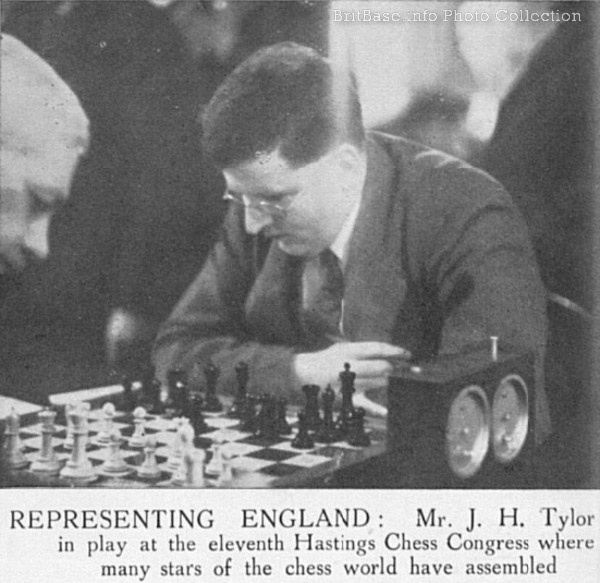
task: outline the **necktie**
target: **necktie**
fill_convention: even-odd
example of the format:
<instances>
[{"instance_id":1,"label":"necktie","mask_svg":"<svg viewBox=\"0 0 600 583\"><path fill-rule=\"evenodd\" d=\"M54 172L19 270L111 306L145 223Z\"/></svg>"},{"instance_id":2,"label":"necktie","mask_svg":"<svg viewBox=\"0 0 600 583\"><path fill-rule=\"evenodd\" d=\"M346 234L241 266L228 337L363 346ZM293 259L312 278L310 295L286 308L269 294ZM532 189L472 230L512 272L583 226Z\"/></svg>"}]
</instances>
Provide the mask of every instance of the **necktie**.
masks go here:
<instances>
[{"instance_id":1,"label":"necktie","mask_svg":"<svg viewBox=\"0 0 600 583\"><path fill-rule=\"evenodd\" d=\"M307 267L305 275L304 321L308 332L319 337L331 338L341 336L340 328L342 313L342 303L344 288L343 274L339 260L331 250L328 249L320 253L316 261Z\"/></svg>"}]
</instances>

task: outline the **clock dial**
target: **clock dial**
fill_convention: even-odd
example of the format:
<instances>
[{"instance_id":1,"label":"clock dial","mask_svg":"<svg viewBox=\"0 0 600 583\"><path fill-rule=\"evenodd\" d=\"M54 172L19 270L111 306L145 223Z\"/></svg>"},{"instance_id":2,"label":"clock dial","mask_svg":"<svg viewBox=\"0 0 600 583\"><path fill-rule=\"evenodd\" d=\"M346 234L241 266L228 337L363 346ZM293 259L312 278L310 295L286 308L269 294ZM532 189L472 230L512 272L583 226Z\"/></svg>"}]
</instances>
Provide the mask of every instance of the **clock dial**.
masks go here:
<instances>
[{"instance_id":1,"label":"clock dial","mask_svg":"<svg viewBox=\"0 0 600 583\"><path fill-rule=\"evenodd\" d=\"M489 405L485 393L480 387L473 384L462 389L455 397L450 407L446 430L446 454L449 465L454 474L462 478L472 477L480 468L487 452L489 443Z\"/></svg>"},{"instance_id":2,"label":"clock dial","mask_svg":"<svg viewBox=\"0 0 600 583\"><path fill-rule=\"evenodd\" d=\"M508 375L499 384L494 394L492 409L492 441L495 458L502 463L509 463L518 456L527 438L528 424L528 392L527 385L519 375Z\"/></svg>"}]
</instances>

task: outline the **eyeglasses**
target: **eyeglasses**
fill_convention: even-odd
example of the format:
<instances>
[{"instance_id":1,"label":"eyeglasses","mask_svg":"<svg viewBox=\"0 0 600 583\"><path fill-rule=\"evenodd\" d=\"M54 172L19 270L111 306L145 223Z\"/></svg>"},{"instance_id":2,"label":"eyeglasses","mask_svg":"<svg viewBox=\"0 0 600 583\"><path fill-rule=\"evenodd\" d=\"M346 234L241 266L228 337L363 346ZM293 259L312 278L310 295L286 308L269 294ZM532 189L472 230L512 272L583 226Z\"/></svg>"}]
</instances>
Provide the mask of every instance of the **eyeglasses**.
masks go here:
<instances>
[{"instance_id":1,"label":"eyeglasses","mask_svg":"<svg viewBox=\"0 0 600 583\"><path fill-rule=\"evenodd\" d=\"M251 209L270 216L280 218L285 218L296 196L291 196L287 197L287 202L283 203L274 203L263 199L251 200L245 195L239 195L226 192L223 196L223 200L230 202L243 207L246 209Z\"/></svg>"}]
</instances>

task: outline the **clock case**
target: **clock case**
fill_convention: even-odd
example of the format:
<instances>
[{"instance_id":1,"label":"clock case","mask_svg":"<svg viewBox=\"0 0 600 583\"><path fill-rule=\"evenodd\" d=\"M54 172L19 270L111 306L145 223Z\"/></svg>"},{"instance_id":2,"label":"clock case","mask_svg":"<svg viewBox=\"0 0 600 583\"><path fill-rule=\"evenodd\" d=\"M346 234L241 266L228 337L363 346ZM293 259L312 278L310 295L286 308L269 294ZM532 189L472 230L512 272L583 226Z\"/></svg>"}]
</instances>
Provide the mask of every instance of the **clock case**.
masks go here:
<instances>
[{"instance_id":1,"label":"clock case","mask_svg":"<svg viewBox=\"0 0 600 583\"><path fill-rule=\"evenodd\" d=\"M397 487L421 488L522 488L535 485L533 453L536 391L533 354L497 351L494 355L488 350L479 350L471 353L438 357L434 360L416 365L409 363L397 363L389 381L387 399L388 406L387 437L387 462L395 475ZM448 427L451 408L455 402L453 420L457 421L456 408L466 395L483 395L487 403L486 422L488 427L487 444L480 464L475 472L458 472L448 446L454 432ZM522 446L514 456L494 455L494 431L492 427L494 395L504 379L517 379L517 391L523 398L520 404L526 417L518 423Z\"/></svg>"}]
</instances>

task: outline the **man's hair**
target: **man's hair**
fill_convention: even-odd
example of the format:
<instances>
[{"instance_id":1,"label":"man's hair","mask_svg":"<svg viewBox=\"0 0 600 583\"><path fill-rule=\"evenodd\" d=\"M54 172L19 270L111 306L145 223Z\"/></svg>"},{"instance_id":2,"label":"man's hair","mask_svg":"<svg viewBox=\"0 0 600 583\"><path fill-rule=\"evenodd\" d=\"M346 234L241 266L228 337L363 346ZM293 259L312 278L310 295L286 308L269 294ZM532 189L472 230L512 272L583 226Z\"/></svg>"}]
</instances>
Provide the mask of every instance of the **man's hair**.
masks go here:
<instances>
[{"instance_id":1,"label":"man's hair","mask_svg":"<svg viewBox=\"0 0 600 583\"><path fill-rule=\"evenodd\" d=\"M219 168L227 168L253 159L260 153L276 151L292 166L299 167L315 161L337 144L347 142L362 148L364 140L361 108L354 76L346 70L337 70L330 61L313 49L293 43L282 43L258 50L234 70L217 90L203 114L203 144L206 153Z\"/></svg>"},{"instance_id":2,"label":"man's hair","mask_svg":"<svg viewBox=\"0 0 600 583\"><path fill-rule=\"evenodd\" d=\"M1 44L1 95L0 110L1 120L0 143L3 149L27 152L35 151L45 145L72 147L77 146L86 146L89 138L89 122L75 94L50 66L35 53L14 37L3 33Z\"/></svg>"}]
</instances>

